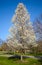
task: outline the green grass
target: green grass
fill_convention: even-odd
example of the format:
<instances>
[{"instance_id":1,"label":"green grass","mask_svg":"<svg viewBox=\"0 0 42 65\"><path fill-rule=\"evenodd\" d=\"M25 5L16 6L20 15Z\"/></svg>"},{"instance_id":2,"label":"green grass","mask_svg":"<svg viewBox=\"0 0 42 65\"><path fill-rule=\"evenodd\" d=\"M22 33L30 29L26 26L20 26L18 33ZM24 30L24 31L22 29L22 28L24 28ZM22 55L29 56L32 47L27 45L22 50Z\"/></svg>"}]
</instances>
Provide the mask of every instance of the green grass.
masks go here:
<instances>
[{"instance_id":1,"label":"green grass","mask_svg":"<svg viewBox=\"0 0 42 65\"><path fill-rule=\"evenodd\" d=\"M9 59L6 57L0 57L0 65L42 65L42 62L37 60L38 59L27 58L29 59L24 59L23 61L16 59Z\"/></svg>"},{"instance_id":2,"label":"green grass","mask_svg":"<svg viewBox=\"0 0 42 65\"><path fill-rule=\"evenodd\" d=\"M25 53L19 53L15 52L15 56L16 54L19 55L25 55L36 56L42 56L42 53L29 53L23 54ZM14 55L14 52L2 51L0 51L0 55Z\"/></svg>"},{"instance_id":3,"label":"green grass","mask_svg":"<svg viewBox=\"0 0 42 65\"><path fill-rule=\"evenodd\" d=\"M34 56L42 56L42 53L28 53L24 54L21 55L23 55Z\"/></svg>"}]
</instances>

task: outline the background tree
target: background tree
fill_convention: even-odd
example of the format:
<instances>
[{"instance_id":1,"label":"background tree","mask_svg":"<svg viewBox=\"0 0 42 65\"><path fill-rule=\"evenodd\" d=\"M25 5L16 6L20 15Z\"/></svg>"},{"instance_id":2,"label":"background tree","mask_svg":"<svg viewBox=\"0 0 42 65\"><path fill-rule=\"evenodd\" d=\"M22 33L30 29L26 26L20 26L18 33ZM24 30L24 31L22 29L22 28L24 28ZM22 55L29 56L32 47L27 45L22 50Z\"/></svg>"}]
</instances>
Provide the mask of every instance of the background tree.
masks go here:
<instances>
[{"instance_id":1,"label":"background tree","mask_svg":"<svg viewBox=\"0 0 42 65\"><path fill-rule=\"evenodd\" d=\"M6 42L3 42L1 46L0 47L0 51L9 51L9 48Z\"/></svg>"}]
</instances>

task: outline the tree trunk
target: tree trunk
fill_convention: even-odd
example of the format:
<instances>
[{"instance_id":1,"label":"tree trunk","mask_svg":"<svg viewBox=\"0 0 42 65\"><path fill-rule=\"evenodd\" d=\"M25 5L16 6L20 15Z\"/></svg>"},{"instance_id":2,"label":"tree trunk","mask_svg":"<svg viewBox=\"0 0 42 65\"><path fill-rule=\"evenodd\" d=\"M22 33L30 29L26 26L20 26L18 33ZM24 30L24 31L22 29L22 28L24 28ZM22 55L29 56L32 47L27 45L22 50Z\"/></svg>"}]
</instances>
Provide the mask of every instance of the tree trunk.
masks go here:
<instances>
[{"instance_id":1,"label":"tree trunk","mask_svg":"<svg viewBox=\"0 0 42 65\"><path fill-rule=\"evenodd\" d=\"M25 49L25 53L26 55L26 51Z\"/></svg>"},{"instance_id":2,"label":"tree trunk","mask_svg":"<svg viewBox=\"0 0 42 65\"><path fill-rule=\"evenodd\" d=\"M23 60L23 56L21 54L21 62Z\"/></svg>"}]
</instances>

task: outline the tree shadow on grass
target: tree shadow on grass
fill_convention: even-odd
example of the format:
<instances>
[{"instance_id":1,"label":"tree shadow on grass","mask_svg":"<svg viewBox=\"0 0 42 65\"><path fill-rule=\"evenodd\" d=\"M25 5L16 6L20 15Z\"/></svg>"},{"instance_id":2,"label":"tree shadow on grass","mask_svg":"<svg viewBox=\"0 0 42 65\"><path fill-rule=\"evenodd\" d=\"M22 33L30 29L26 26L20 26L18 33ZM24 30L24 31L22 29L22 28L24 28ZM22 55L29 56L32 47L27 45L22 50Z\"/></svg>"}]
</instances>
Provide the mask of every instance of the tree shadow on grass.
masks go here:
<instances>
[{"instance_id":1,"label":"tree shadow on grass","mask_svg":"<svg viewBox=\"0 0 42 65\"><path fill-rule=\"evenodd\" d=\"M20 60L21 57L18 55L14 55L8 58L10 60L15 60L13 61Z\"/></svg>"},{"instance_id":2,"label":"tree shadow on grass","mask_svg":"<svg viewBox=\"0 0 42 65\"><path fill-rule=\"evenodd\" d=\"M15 60L20 60L21 59L21 55L14 55L10 57L8 59L11 60L11 59L15 61ZM22 56L23 59L26 59L27 58L26 56ZM30 58L28 57L28 58Z\"/></svg>"},{"instance_id":3,"label":"tree shadow on grass","mask_svg":"<svg viewBox=\"0 0 42 65\"><path fill-rule=\"evenodd\" d=\"M37 60L42 64L42 59Z\"/></svg>"},{"instance_id":4,"label":"tree shadow on grass","mask_svg":"<svg viewBox=\"0 0 42 65\"><path fill-rule=\"evenodd\" d=\"M42 65L42 56L33 56L38 59L38 63L39 61Z\"/></svg>"}]
</instances>

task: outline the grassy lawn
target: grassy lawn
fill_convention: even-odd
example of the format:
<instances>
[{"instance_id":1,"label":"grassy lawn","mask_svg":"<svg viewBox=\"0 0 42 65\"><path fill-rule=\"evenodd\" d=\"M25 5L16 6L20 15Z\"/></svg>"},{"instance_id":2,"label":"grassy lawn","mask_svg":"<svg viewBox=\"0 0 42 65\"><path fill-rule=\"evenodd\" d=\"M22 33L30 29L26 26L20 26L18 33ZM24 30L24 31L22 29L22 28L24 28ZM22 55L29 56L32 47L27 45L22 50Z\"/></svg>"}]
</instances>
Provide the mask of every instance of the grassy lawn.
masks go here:
<instances>
[{"instance_id":1,"label":"grassy lawn","mask_svg":"<svg viewBox=\"0 0 42 65\"><path fill-rule=\"evenodd\" d=\"M35 56L42 56L42 53L35 54L31 53L30 55L30 53L26 55Z\"/></svg>"},{"instance_id":2,"label":"grassy lawn","mask_svg":"<svg viewBox=\"0 0 42 65\"><path fill-rule=\"evenodd\" d=\"M16 54L20 55L24 55L33 56L42 56L42 53L36 53L38 54L32 53L25 53L27 54L19 53L15 52L15 56ZM14 55L14 52L2 51L0 51L0 55Z\"/></svg>"},{"instance_id":3,"label":"grassy lawn","mask_svg":"<svg viewBox=\"0 0 42 65\"><path fill-rule=\"evenodd\" d=\"M25 59L22 61L21 61L17 59L10 59L6 57L0 57L0 65L42 65L42 63L39 59L39 62L37 59L33 59L31 58Z\"/></svg>"}]
</instances>

